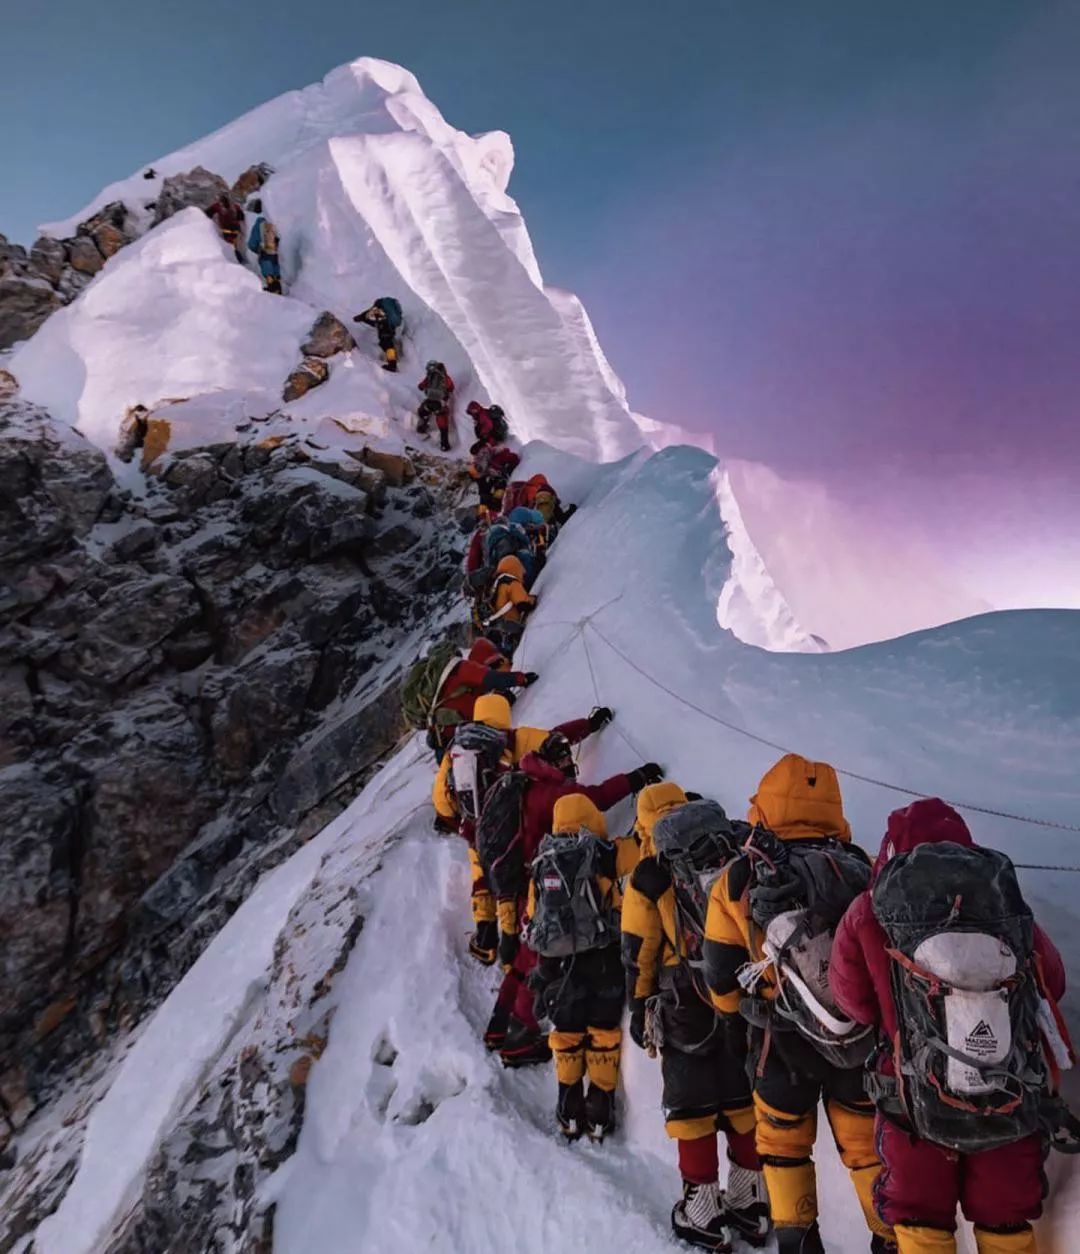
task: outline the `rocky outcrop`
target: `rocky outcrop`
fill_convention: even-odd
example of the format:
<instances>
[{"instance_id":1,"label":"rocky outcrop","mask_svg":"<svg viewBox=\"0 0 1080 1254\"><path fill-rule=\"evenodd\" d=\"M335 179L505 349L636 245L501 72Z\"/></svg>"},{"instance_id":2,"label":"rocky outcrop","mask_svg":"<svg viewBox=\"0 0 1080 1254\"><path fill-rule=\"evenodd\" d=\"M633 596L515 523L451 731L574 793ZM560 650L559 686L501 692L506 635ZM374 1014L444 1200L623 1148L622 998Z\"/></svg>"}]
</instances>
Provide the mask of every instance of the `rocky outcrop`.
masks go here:
<instances>
[{"instance_id":1,"label":"rocky outcrop","mask_svg":"<svg viewBox=\"0 0 1080 1254\"><path fill-rule=\"evenodd\" d=\"M236 442L163 454L142 498L119 490L100 451L39 409L10 400L0 407L0 807L15 818L0 829L0 1149L13 1125L7 1091L39 1103L68 1065L157 1004L261 875L344 806L401 731L392 659L406 634L452 600L462 537L435 525L436 501L426 483L304 445L296 436L238 435Z\"/></svg>"},{"instance_id":2,"label":"rocky outcrop","mask_svg":"<svg viewBox=\"0 0 1080 1254\"><path fill-rule=\"evenodd\" d=\"M231 190L231 195L234 200L241 204L256 191L260 189L273 172L272 167L265 163L259 163L251 166L240 175L233 184Z\"/></svg>"},{"instance_id":3,"label":"rocky outcrop","mask_svg":"<svg viewBox=\"0 0 1080 1254\"><path fill-rule=\"evenodd\" d=\"M308 356L300 364L288 377L283 388L283 400L288 403L298 400L309 391L325 382L329 376L329 367L321 357Z\"/></svg>"},{"instance_id":4,"label":"rocky outcrop","mask_svg":"<svg viewBox=\"0 0 1080 1254\"><path fill-rule=\"evenodd\" d=\"M74 299L111 256L137 236L127 207L121 202L112 202L78 227L73 237L63 240L40 237L29 252L0 235L0 350L31 336L51 313Z\"/></svg>"},{"instance_id":5,"label":"rocky outcrop","mask_svg":"<svg viewBox=\"0 0 1080 1254\"><path fill-rule=\"evenodd\" d=\"M346 326L331 311L323 311L313 325L308 339L301 347L301 352L307 357L329 358L341 352L351 351L356 346L356 342Z\"/></svg>"},{"instance_id":6,"label":"rocky outcrop","mask_svg":"<svg viewBox=\"0 0 1080 1254\"><path fill-rule=\"evenodd\" d=\"M153 223L156 226L183 209L194 206L205 210L221 197L229 194L229 186L222 177L198 166L190 171L173 175L165 179L155 207Z\"/></svg>"}]
</instances>

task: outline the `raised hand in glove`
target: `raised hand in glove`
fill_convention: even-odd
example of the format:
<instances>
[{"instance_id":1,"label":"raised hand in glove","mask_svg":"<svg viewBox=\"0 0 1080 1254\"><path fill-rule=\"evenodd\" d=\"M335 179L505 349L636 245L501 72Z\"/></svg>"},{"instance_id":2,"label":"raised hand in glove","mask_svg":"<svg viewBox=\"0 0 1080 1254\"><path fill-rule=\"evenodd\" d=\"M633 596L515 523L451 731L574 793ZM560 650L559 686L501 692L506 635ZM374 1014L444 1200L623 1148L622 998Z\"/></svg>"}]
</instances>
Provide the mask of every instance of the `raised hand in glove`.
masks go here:
<instances>
[{"instance_id":1,"label":"raised hand in glove","mask_svg":"<svg viewBox=\"0 0 1080 1254\"><path fill-rule=\"evenodd\" d=\"M500 935L498 949L498 961L504 972L508 972L512 967L520 949L520 938L518 934L504 932Z\"/></svg>"},{"instance_id":2,"label":"raised hand in glove","mask_svg":"<svg viewBox=\"0 0 1080 1254\"><path fill-rule=\"evenodd\" d=\"M657 763L649 762L632 771L628 775L632 791L636 793L646 786L658 783L664 778L664 769Z\"/></svg>"},{"instance_id":3,"label":"raised hand in glove","mask_svg":"<svg viewBox=\"0 0 1080 1254\"><path fill-rule=\"evenodd\" d=\"M588 723L591 734L597 732L613 720L614 714L612 710L608 707L598 706L591 711L588 717Z\"/></svg>"},{"instance_id":4,"label":"raised hand in glove","mask_svg":"<svg viewBox=\"0 0 1080 1254\"><path fill-rule=\"evenodd\" d=\"M534 672L518 672L516 678L519 685L525 687L529 687L538 681L540 677L538 673Z\"/></svg>"}]
</instances>

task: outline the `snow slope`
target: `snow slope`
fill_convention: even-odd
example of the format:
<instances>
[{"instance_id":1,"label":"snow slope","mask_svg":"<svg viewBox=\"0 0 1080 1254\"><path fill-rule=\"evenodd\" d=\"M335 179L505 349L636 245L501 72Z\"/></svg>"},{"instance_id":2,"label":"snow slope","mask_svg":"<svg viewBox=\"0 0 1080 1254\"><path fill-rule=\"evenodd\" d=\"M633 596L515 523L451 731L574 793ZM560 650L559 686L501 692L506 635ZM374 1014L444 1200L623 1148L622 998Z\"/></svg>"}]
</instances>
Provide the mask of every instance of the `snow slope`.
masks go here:
<instances>
[{"instance_id":1,"label":"snow slope","mask_svg":"<svg viewBox=\"0 0 1080 1254\"><path fill-rule=\"evenodd\" d=\"M542 605L528 628L519 659L543 676L515 708L518 722L547 726L603 702L614 705L617 721L581 750L582 777L590 780L656 757L672 776L741 813L760 775L785 745L887 783L1062 824L1076 824L1080 809L1080 613L1032 611L988 615L841 654L773 654L742 644L716 622L714 595L732 561L717 503L714 459L683 446L598 467L535 446L527 459L583 500L583 508L561 537L538 587ZM551 1132L554 1079L549 1070L507 1074L483 1052L479 1038L497 978L467 959L468 874L461 843L432 834L426 799L432 765L406 750L383 769L347 814L318 839L324 858L344 860L380 850L393 829L403 836L364 890L364 930L336 987L340 999L329 1043L310 1080L305 1121L297 1153L266 1185L264 1200L277 1202L275 1248L282 1253L428 1250L458 1254L513 1248L524 1254L585 1247L606 1254L678 1249L667 1234L668 1212L678 1187L674 1153L663 1134L658 1068L626 1042L623 1130L607 1147L563 1147ZM147 1111L147 1128L129 1130L121 1177L87 1218L116 1138L91 1136L74 1188L49 1229L49 1250L94 1248L76 1234L101 1221L139 1165L133 1146L149 1144L161 1106L182 1093L175 1085ZM1080 834L969 812L975 835L1025 863L1080 865ZM861 1254L867 1244L853 1196L827 1136L818 1149L826 1246L832 1254ZM277 913L259 907L257 942L242 911L215 942L226 954L239 945L264 951L275 926L284 937L289 909L313 865L306 849L274 874ZM1073 965L1080 951L1074 877L1024 872L1028 898ZM182 1054L186 1086L212 1061L214 1038L191 1021L184 985L160 1010L161 1065ZM1067 1254L1080 1213L1080 1183L1068 1160L1056 1156L1049 1165L1055 1186L1039 1236L1044 1254ZM858 840L876 848L887 814L905 795L844 775L845 802ZM157 1069L146 1047L116 1086L136 1091ZM247 974L229 986L239 1007L251 986ZM200 963L188 980L211 980L211 966ZM630 823L624 806L614 826ZM1075 1030L1080 1016L1065 1002Z\"/></svg>"}]
</instances>

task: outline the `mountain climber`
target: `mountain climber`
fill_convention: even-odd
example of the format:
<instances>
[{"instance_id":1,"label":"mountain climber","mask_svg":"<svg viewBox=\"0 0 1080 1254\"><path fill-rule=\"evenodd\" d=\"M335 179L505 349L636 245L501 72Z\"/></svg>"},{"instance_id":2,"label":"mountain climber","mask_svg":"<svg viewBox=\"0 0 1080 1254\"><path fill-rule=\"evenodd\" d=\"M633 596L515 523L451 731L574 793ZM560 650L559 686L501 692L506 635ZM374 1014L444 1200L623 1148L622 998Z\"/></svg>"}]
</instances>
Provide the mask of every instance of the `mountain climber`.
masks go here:
<instances>
[{"instance_id":1,"label":"mountain climber","mask_svg":"<svg viewBox=\"0 0 1080 1254\"><path fill-rule=\"evenodd\" d=\"M476 443L492 446L504 444L509 436L509 430L504 412L497 404L485 408L475 401L471 401L466 409L466 413L473 419Z\"/></svg>"},{"instance_id":2,"label":"mountain climber","mask_svg":"<svg viewBox=\"0 0 1080 1254\"><path fill-rule=\"evenodd\" d=\"M935 914L932 943L950 943L950 960L959 966L972 949L980 921L991 934L1002 919L1027 914L1011 868L1001 856L976 847L963 817L940 799L926 799L892 812L873 873L873 886L856 899L840 924L833 948L829 981L840 1008L857 1023L873 1025L883 1042L875 1058L879 1082L877 1142L884 1164L874 1193L879 1215L894 1228L900 1254L954 1254L957 1205L974 1225L978 1254L1034 1254L1037 1245L1030 1223L1040 1216L1045 1189L1043 1136L1040 1130L1025 1130L1018 1109L1014 1138L1006 1119L980 1117L977 1097L942 1093L944 1125L954 1124L954 1147L936 1143L918 1134L912 1124L927 1117L923 1098L916 1098L918 1058L913 1058L910 1085L898 1086L892 1049L895 1041L902 1056L910 1056L910 1025L898 1006L898 989L918 989L918 962L913 976L905 976L892 955L898 953L882 919L888 922L890 899L899 901L909 927L916 926L922 906ZM1036 923L1029 934L1040 985L1031 991L1052 1007L1065 993L1065 971L1059 952ZM1001 1070L1007 1063L984 1051L991 1021L1001 1014L1001 993L993 989L988 1010L971 992L963 994L978 1022L969 1035L959 1034L961 1053L978 1053ZM972 1152L958 1152L955 1145L969 1137L977 1144L992 1131L1006 1142ZM1004 915L988 907L1006 887L1013 900ZM995 963L1002 959L1003 937L992 935L987 946ZM960 1076L984 1094L990 1086L960 1067ZM957 875L972 877L969 893L961 893ZM953 1063L941 1054L947 1086ZM964 988L989 986L985 980L965 980ZM913 1115L907 1104L917 1100L922 1108ZM932 1083L925 1102L936 1101ZM921 850L918 861L905 856ZM981 911L998 917L981 920ZM1013 1100L1011 1087L1003 1095Z\"/></svg>"},{"instance_id":3,"label":"mountain climber","mask_svg":"<svg viewBox=\"0 0 1080 1254\"><path fill-rule=\"evenodd\" d=\"M426 729L428 742L439 763L457 725L473 720L476 698L488 692L510 693L515 688L529 686L539 678L536 672L511 671L509 662L490 640L481 637L473 643L467 655L461 655L452 641L441 642L418 660L407 678L403 692L403 706L406 719L412 727Z\"/></svg>"},{"instance_id":4,"label":"mountain climber","mask_svg":"<svg viewBox=\"0 0 1080 1254\"><path fill-rule=\"evenodd\" d=\"M605 811L642 786L657 768L650 763L629 774L617 774L593 786L578 783L572 743L559 728L549 734L541 746L521 759L518 771L499 780L487 801L476 832L477 850L495 895L500 933L499 954L505 975L484 1039L489 1048L500 1048L507 1066L545 1059L531 1054L529 1044L541 1045L527 980L536 963L536 955L521 938L527 903L527 868L545 835L551 830L555 803L563 796L579 792ZM614 717L610 708L596 707L587 718L589 735L600 731Z\"/></svg>"},{"instance_id":5,"label":"mountain climber","mask_svg":"<svg viewBox=\"0 0 1080 1254\"><path fill-rule=\"evenodd\" d=\"M893 1233L875 1214L871 1192L881 1167L873 1139L873 1106L865 1093L863 1065L871 1043L856 1031L842 1037L839 1012L826 1006L830 930L869 878L869 858L852 844L836 771L830 766L787 754L764 774L747 816L756 830L744 853L724 870L710 891L704 943L705 976L724 1031L736 1033L739 1012L749 1020L757 1149L763 1166L779 1254L824 1254L817 1222L817 1193L813 1154L818 1103L822 1100L841 1158L850 1175L877 1253L892 1249Z\"/></svg>"},{"instance_id":6,"label":"mountain climber","mask_svg":"<svg viewBox=\"0 0 1080 1254\"><path fill-rule=\"evenodd\" d=\"M206 214L217 226L222 237L233 249L238 262L243 263L244 257L242 234L245 218L243 209L228 194L224 194L205 210Z\"/></svg>"},{"instance_id":7,"label":"mountain climber","mask_svg":"<svg viewBox=\"0 0 1080 1254\"><path fill-rule=\"evenodd\" d=\"M554 1058L557 1083L556 1120L567 1141L584 1134L599 1142L616 1129L615 1094L619 1076L624 985L619 939L620 878L630 873L638 859L638 845L632 835L609 840L603 815L588 797L579 792L561 797L554 805L552 833L543 839L532 865L526 938L539 957L531 979L538 999L553 1024L548 1040Z\"/></svg>"},{"instance_id":8,"label":"mountain climber","mask_svg":"<svg viewBox=\"0 0 1080 1254\"><path fill-rule=\"evenodd\" d=\"M666 1134L677 1141L683 1196L671 1213L676 1236L710 1250L729 1250L736 1236L758 1245L768 1236L768 1204L755 1142L755 1116L747 1070L747 1033L741 1018L716 1016L700 976L704 922L710 883L737 854L748 827L730 822L715 801L693 801L671 780L644 789L638 796L637 822L642 854L626 890L622 910L622 958L626 969L631 1037L637 1045L661 1056ZM726 1135L729 1165L726 1190L719 1187L718 1131Z\"/></svg>"},{"instance_id":9,"label":"mountain climber","mask_svg":"<svg viewBox=\"0 0 1080 1254\"><path fill-rule=\"evenodd\" d=\"M523 632L526 617L537 606L537 598L525 589L525 567L519 555L509 555L500 559L492 582L484 600L481 625L483 631L507 657L511 659Z\"/></svg>"},{"instance_id":10,"label":"mountain climber","mask_svg":"<svg viewBox=\"0 0 1080 1254\"><path fill-rule=\"evenodd\" d=\"M514 481L509 484L503 496L503 512L509 514L515 507L522 506L538 510L544 517L547 522L562 525L576 512L577 505L563 507L555 490L543 474L537 474L525 481Z\"/></svg>"},{"instance_id":11,"label":"mountain climber","mask_svg":"<svg viewBox=\"0 0 1080 1254\"><path fill-rule=\"evenodd\" d=\"M510 476L520 461L519 455L505 445L492 445L479 441L470 448L472 459L469 468L469 473L476 483L481 507L488 512L498 512L506 486Z\"/></svg>"},{"instance_id":12,"label":"mountain climber","mask_svg":"<svg viewBox=\"0 0 1080 1254\"><path fill-rule=\"evenodd\" d=\"M423 436L427 436L432 418L434 418L440 435L440 447L444 452L450 449L449 432L454 382L448 373L444 363L434 360L428 360L425 375L418 387L426 395L418 410L417 432Z\"/></svg>"},{"instance_id":13,"label":"mountain climber","mask_svg":"<svg viewBox=\"0 0 1080 1254\"><path fill-rule=\"evenodd\" d=\"M487 966L495 962L498 942L495 902L475 849L475 818L463 813L454 789L450 753L445 753L439 767L431 790L438 830L457 831L467 841L472 879L471 905L476 929L469 946L471 954ZM477 698L474 705L474 722L502 733L505 739L504 764L508 767L517 765L521 758L541 745L549 734L549 730L529 727L512 728L510 701L503 693L487 693ZM575 745L591 733L588 719L579 719L562 724L557 728Z\"/></svg>"},{"instance_id":14,"label":"mountain climber","mask_svg":"<svg viewBox=\"0 0 1080 1254\"><path fill-rule=\"evenodd\" d=\"M257 198L250 202L250 209L257 217L248 238L248 247L256 256L265 291L276 294L282 294L282 287L279 257L279 237L276 228L263 214L263 207L261 199Z\"/></svg>"},{"instance_id":15,"label":"mountain climber","mask_svg":"<svg viewBox=\"0 0 1080 1254\"><path fill-rule=\"evenodd\" d=\"M354 316L353 321L371 326L376 330L378 346L384 355L383 369L396 373L400 354L400 337L403 326L403 316L401 304L395 297L380 297L366 311Z\"/></svg>"}]
</instances>

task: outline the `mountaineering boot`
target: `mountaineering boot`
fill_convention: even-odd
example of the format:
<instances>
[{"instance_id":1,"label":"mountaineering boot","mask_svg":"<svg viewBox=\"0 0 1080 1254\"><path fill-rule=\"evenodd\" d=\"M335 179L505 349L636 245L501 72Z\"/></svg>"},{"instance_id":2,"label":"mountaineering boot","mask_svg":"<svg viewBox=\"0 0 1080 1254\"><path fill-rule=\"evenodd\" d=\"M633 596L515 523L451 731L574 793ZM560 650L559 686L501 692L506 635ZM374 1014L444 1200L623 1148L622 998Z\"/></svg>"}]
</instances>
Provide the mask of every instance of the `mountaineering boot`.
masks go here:
<instances>
[{"instance_id":1,"label":"mountaineering boot","mask_svg":"<svg viewBox=\"0 0 1080 1254\"><path fill-rule=\"evenodd\" d=\"M573 1084L559 1084L556 1114L559 1129L568 1141L576 1140L585 1130L585 1101L583 1083L579 1081Z\"/></svg>"},{"instance_id":2,"label":"mountaineering boot","mask_svg":"<svg viewBox=\"0 0 1080 1254\"><path fill-rule=\"evenodd\" d=\"M443 451L450 451L451 446L448 432L444 431L440 431L440 449Z\"/></svg>"},{"instance_id":3,"label":"mountaineering boot","mask_svg":"<svg viewBox=\"0 0 1080 1254\"><path fill-rule=\"evenodd\" d=\"M490 1051L496 1051L501 1049L505 1043L510 1020L510 1013L508 1009L496 1004L484 1033L483 1039L485 1047Z\"/></svg>"},{"instance_id":4,"label":"mountaineering boot","mask_svg":"<svg viewBox=\"0 0 1080 1254\"><path fill-rule=\"evenodd\" d=\"M976 1226L974 1230L978 1254L1036 1254L1036 1238L1030 1225L1026 1223L1018 1227L1004 1230L990 1230Z\"/></svg>"},{"instance_id":5,"label":"mountaineering boot","mask_svg":"<svg viewBox=\"0 0 1080 1254\"><path fill-rule=\"evenodd\" d=\"M591 1084L585 1100L585 1108L586 1130L590 1139L598 1143L615 1131L615 1093L604 1089L595 1084Z\"/></svg>"},{"instance_id":6,"label":"mountaineering boot","mask_svg":"<svg viewBox=\"0 0 1080 1254\"><path fill-rule=\"evenodd\" d=\"M678 1237L692 1245L726 1254L732 1250L734 1235L727 1222L723 1206L721 1190L716 1182L702 1184L683 1181L683 1199L673 1207L671 1219L673 1230Z\"/></svg>"},{"instance_id":7,"label":"mountaineering boot","mask_svg":"<svg viewBox=\"0 0 1080 1254\"><path fill-rule=\"evenodd\" d=\"M765 1244L770 1234L769 1208L763 1175L760 1171L754 1171L731 1162L729 1168L727 1184L722 1196L725 1217L738 1237L752 1245L757 1246Z\"/></svg>"},{"instance_id":8,"label":"mountaineering boot","mask_svg":"<svg viewBox=\"0 0 1080 1254\"><path fill-rule=\"evenodd\" d=\"M477 961L486 966L491 965L495 962L498 944L498 926L495 920L485 920L477 923L475 931L469 943L469 952Z\"/></svg>"},{"instance_id":9,"label":"mountaineering boot","mask_svg":"<svg viewBox=\"0 0 1080 1254\"><path fill-rule=\"evenodd\" d=\"M782 1227L774 1230L777 1241L777 1254L826 1254L816 1220L810 1227Z\"/></svg>"},{"instance_id":10,"label":"mountaineering boot","mask_svg":"<svg viewBox=\"0 0 1080 1254\"><path fill-rule=\"evenodd\" d=\"M519 1020L511 1016L510 1025L500 1053L504 1066L511 1068L547 1063L551 1058L551 1049L546 1036L537 1029L528 1027Z\"/></svg>"}]
</instances>

